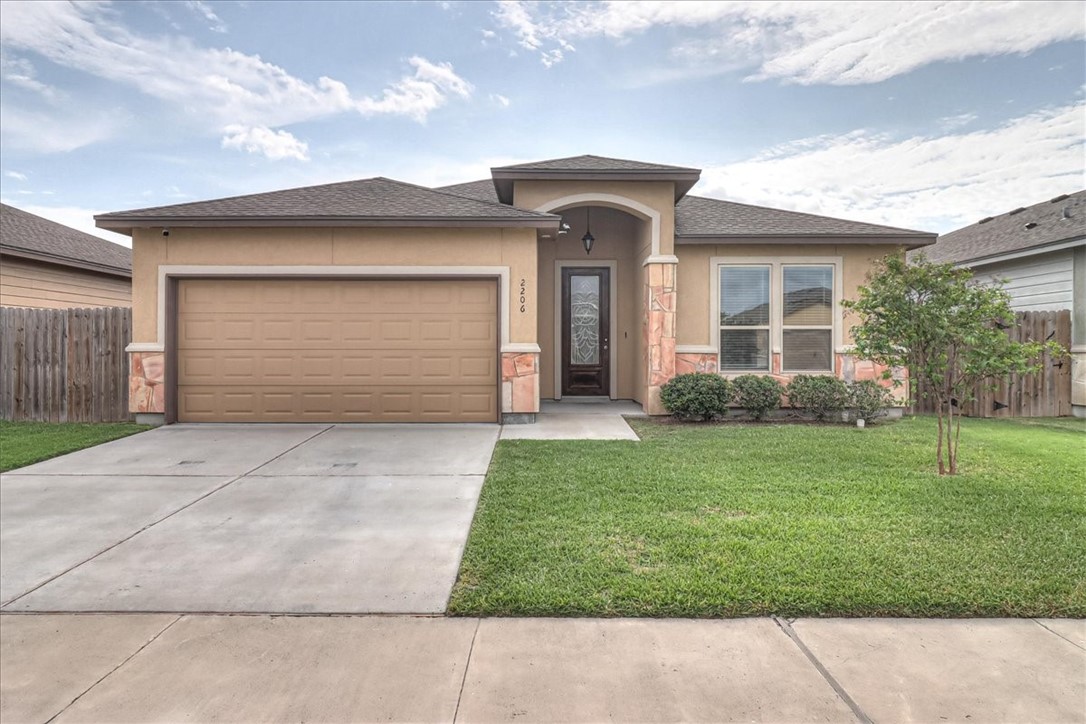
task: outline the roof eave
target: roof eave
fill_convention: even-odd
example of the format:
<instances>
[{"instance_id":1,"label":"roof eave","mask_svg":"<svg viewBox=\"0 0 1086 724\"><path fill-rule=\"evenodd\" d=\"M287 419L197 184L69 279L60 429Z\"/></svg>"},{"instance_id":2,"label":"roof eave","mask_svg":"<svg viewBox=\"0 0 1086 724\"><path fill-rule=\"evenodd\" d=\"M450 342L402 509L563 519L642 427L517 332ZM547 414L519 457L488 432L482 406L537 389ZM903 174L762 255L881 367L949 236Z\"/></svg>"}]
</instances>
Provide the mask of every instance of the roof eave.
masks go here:
<instances>
[{"instance_id":1,"label":"roof eave","mask_svg":"<svg viewBox=\"0 0 1086 724\"><path fill-rule=\"evenodd\" d=\"M32 251L6 245L0 243L0 253L7 255L69 267L118 277L131 278L132 273L130 268L118 267L42 252Z\"/></svg>"},{"instance_id":2,"label":"roof eave","mask_svg":"<svg viewBox=\"0 0 1086 724\"><path fill-rule=\"evenodd\" d=\"M681 170L617 170L613 171L599 170L584 170L520 169L515 170L492 167L491 172L500 203L513 204L513 182L520 180L579 181L662 181L675 183L675 201L680 200L700 179L701 171L697 169Z\"/></svg>"},{"instance_id":3,"label":"roof eave","mask_svg":"<svg viewBox=\"0 0 1086 724\"><path fill-rule=\"evenodd\" d=\"M909 250L934 244L937 238L936 234L854 234L810 233L791 233L787 234L675 234L675 244L787 244L799 241L809 241L813 243L822 243L905 246Z\"/></svg>"},{"instance_id":4,"label":"roof eave","mask_svg":"<svg viewBox=\"0 0 1086 724\"><path fill-rule=\"evenodd\" d=\"M216 216L194 217L143 216L129 217L114 215L95 216L96 227L131 234L135 228L189 227L196 228L227 227L233 228L260 227L431 227L484 228L500 227L509 228L557 229L561 219L558 215L540 214L532 217L344 217L260 217Z\"/></svg>"}]
</instances>

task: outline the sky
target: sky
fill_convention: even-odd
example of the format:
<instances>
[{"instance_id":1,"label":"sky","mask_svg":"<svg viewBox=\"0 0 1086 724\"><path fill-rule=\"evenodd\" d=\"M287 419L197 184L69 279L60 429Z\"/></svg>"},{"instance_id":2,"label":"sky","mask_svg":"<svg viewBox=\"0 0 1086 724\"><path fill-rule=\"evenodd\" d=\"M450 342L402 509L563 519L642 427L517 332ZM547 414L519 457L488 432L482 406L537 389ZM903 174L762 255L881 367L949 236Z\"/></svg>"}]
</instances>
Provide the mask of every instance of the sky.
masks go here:
<instances>
[{"instance_id":1,"label":"sky","mask_svg":"<svg viewBox=\"0 0 1086 724\"><path fill-rule=\"evenodd\" d=\"M3 202L128 246L129 238L93 227L93 214L378 176L431 186L488 178L491 166L583 154L591 154L702 168L694 194L941 233L1086 186L1086 2L582 2L209 2L16 2L0 1L0 198Z\"/></svg>"}]
</instances>

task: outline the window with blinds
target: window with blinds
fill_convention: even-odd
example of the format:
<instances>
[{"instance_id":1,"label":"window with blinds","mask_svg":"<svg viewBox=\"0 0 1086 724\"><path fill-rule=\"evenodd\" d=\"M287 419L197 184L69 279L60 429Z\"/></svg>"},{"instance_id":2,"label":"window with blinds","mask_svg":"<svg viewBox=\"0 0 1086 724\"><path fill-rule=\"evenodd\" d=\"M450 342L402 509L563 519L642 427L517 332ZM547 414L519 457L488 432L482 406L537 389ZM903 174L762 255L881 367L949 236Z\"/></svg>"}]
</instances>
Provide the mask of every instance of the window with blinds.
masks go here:
<instances>
[{"instance_id":1,"label":"window with blinds","mask_svg":"<svg viewBox=\"0 0 1086 724\"><path fill-rule=\"evenodd\" d=\"M747 371L768 371L770 363L769 345L770 335L770 266L720 266L720 368L724 370Z\"/></svg>"},{"instance_id":2,"label":"window with blinds","mask_svg":"<svg viewBox=\"0 0 1086 724\"><path fill-rule=\"evenodd\" d=\"M760 264L719 264L719 369L723 372L771 372L771 349L777 348L781 351L781 372L834 372L835 288L836 264L768 262Z\"/></svg>"},{"instance_id":3,"label":"window with blinds","mask_svg":"<svg viewBox=\"0 0 1086 724\"><path fill-rule=\"evenodd\" d=\"M833 371L833 275L834 269L832 265L782 265L782 371Z\"/></svg>"}]
</instances>

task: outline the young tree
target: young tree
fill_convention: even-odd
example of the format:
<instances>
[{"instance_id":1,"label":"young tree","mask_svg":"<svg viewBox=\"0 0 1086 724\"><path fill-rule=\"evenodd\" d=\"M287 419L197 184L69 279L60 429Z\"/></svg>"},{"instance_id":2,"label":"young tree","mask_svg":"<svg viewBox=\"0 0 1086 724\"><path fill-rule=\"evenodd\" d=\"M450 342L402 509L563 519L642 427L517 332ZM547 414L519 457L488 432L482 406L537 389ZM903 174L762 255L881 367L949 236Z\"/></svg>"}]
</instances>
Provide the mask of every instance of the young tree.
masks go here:
<instances>
[{"instance_id":1,"label":"young tree","mask_svg":"<svg viewBox=\"0 0 1086 724\"><path fill-rule=\"evenodd\" d=\"M957 474L960 416L955 409L971 399L978 384L994 384L998 379L1012 373L1023 374L1038 370L1042 353L1061 355L1066 353L1056 342L1013 342L1004 331L1015 322L1009 296L1000 285L986 285L973 280L970 270L927 261L922 255L910 264L899 254L880 261L859 291L857 299L843 301L844 307L859 316L859 324L851 328L857 356L886 366L908 368L915 392L918 388L934 399L938 422L937 458L939 475Z\"/></svg>"}]
</instances>

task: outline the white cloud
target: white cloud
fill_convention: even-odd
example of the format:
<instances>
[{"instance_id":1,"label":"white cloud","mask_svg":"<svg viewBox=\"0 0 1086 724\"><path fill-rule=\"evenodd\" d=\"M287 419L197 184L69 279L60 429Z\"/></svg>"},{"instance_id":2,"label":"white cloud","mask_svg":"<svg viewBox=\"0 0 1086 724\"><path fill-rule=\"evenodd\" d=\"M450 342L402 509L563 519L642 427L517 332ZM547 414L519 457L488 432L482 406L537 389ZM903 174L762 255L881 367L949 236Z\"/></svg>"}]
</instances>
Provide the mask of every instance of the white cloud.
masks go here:
<instances>
[{"instance_id":1,"label":"white cloud","mask_svg":"<svg viewBox=\"0 0 1086 724\"><path fill-rule=\"evenodd\" d=\"M321 76L314 84L293 76L288 71L261 58L226 48L201 48L188 39L139 35L120 24L115 13L107 4L32 2L5 4L4 24L0 25L0 37L7 52L34 52L54 63L138 89L142 93L181 107L190 117L216 131L229 124L274 128L348 112L404 116L420 122L451 98L469 98L474 88L447 63L434 63L418 56L408 60L414 72L395 82L375 97L353 95L343 82Z\"/></svg>"},{"instance_id":2,"label":"white cloud","mask_svg":"<svg viewBox=\"0 0 1086 724\"><path fill-rule=\"evenodd\" d=\"M18 203L11 203L9 199L4 198L3 202L21 209L27 212L43 217L64 225L126 247L131 247L131 238L127 236L95 227L93 216L104 211L72 206L51 206L29 205Z\"/></svg>"},{"instance_id":3,"label":"white cloud","mask_svg":"<svg viewBox=\"0 0 1086 724\"><path fill-rule=\"evenodd\" d=\"M1083 188L1084 171L1083 148L1086 131L1086 104L1080 103L1027 115L994 129L930 137L922 136L900 139L858 131L843 135L811 138L780 146L746 161L705 168L697 193L729 200L905 227L944 232L972 223L985 216Z\"/></svg>"},{"instance_id":4,"label":"white cloud","mask_svg":"<svg viewBox=\"0 0 1086 724\"><path fill-rule=\"evenodd\" d=\"M549 66L561 60L553 49L570 51L572 39L602 37L619 40L659 27L701 28L712 37L686 43L688 47L676 46L676 56L692 62L697 69L718 61L722 70L730 70L737 62L753 70L750 80L780 79L801 84L861 84L878 82L934 62L960 60L969 57L1027 53L1054 42L1086 36L1086 17L1081 3L1041 0L1025 3L999 2L818 2L787 0L780 2L676 2L661 0L634 3L612 0L571 5L506 0L493 12L497 25L511 31L523 47L539 52Z\"/></svg>"},{"instance_id":5,"label":"white cloud","mask_svg":"<svg viewBox=\"0 0 1086 724\"><path fill-rule=\"evenodd\" d=\"M14 171L7 171L3 174L6 176L13 179L24 182L28 180L27 175L20 172Z\"/></svg>"},{"instance_id":6,"label":"white cloud","mask_svg":"<svg viewBox=\"0 0 1086 724\"><path fill-rule=\"evenodd\" d=\"M444 105L450 96L469 98L474 87L455 73L451 65L447 63L432 63L424 58L415 56L408 61L416 69L413 77L405 77L385 90L381 98L362 98L357 103L357 109L364 115L400 115L409 117L419 122L424 122L429 113Z\"/></svg>"},{"instance_id":7,"label":"white cloud","mask_svg":"<svg viewBox=\"0 0 1086 724\"><path fill-rule=\"evenodd\" d=\"M969 112L945 117L939 120L939 126L945 131L952 131L969 125L976 121L979 117L974 113Z\"/></svg>"},{"instance_id":8,"label":"white cloud","mask_svg":"<svg viewBox=\"0 0 1086 724\"><path fill-rule=\"evenodd\" d=\"M254 154L260 154L271 160L295 159L301 161L309 161L308 144L298 139L288 132L283 130L274 131L264 126L249 127L233 123L225 128L221 144L223 148L242 150Z\"/></svg>"},{"instance_id":9,"label":"white cloud","mask_svg":"<svg viewBox=\"0 0 1086 724\"><path fill-rule=\"evenodd\" d=\"M226 25L208 4L202 0L186 0L185 4L188 8L204 18L209 23L209 28L215 32L222 33L226 33L228 29Z\"/></svg>"},{"instance_id":10,"label":"white cloud","mask_svg":"<svg viewBox=\"0 0 1086 724\"><path fill-rule=\"evenodd\" d=\"M98 111L82 108L53 108L46 110L34 110L21 108L11 102L0 103L0 138L5 149L16 149L46 153L68 152L115 136L124 125L125 118L115 113L111 115Z\"/></svg>"},{"instance_id":11,"label":"white cloud","mask_svg":"<svg viewBox=\"0 0 1086 724\"><path fill-rule=\"evenodd\" d=\"M31 62L24 58L11 57L5 52L0 51L0 76L3 80L23 88L36 92L49 101L53 101L60 97L59 92L53 87L38 80L36 76L36 70Z\"/></svg>"},{"instance_id":12,"label":"white cloud","mask_svg":"<svg viewBox=\"0 0 1086 724\"><path fill-rule=\"evenodd\" d=\"M491 93L489 96L490 100L499 106L503 108L507 108L512 104L509 98L501 94L495 93Z\"/></svg>"}]
</instances>

